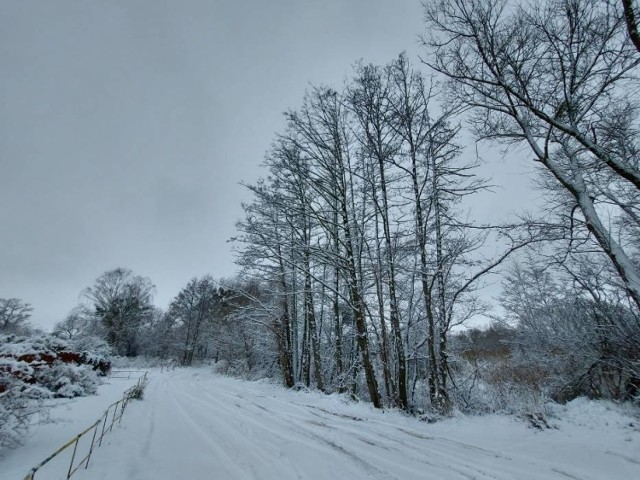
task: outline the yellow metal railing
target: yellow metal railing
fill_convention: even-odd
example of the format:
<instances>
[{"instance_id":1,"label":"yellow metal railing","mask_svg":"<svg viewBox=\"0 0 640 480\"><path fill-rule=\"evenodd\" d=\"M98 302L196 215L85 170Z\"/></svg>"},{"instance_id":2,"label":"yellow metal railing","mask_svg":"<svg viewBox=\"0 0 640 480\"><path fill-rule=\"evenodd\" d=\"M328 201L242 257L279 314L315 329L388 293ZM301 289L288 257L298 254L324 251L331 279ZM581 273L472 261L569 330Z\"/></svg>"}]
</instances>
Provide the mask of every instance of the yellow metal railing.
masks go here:
<instances>
[{"instance_id":1,"label":"yellow metal railing","mask_svg":"<svg viewBox=\"0 0 640 480\"><path fill-rule=\"evenodd\" d=\"M147 380L147 371L138 380L137 384L125 391L121 399L113 403L108 407L100 418L85 430L77 435L54 452L48 457L37 465L32 468L23 480L33 480L36 473L53 459L72 446L73 446L73 451L66 478L69 479L83 465L85 469L89 466L89 461L96 445L100 447L103 439L106 434L111 432L116 421L120 422L126 407L130 400L136 397L143 388ZM80 439L91 432L93 431L88 453L81 459L76 462L76 456ZM98 430L102 431L98 437ZM100 430L100 424L103 424Z\"/></svg>"}]
</instances>

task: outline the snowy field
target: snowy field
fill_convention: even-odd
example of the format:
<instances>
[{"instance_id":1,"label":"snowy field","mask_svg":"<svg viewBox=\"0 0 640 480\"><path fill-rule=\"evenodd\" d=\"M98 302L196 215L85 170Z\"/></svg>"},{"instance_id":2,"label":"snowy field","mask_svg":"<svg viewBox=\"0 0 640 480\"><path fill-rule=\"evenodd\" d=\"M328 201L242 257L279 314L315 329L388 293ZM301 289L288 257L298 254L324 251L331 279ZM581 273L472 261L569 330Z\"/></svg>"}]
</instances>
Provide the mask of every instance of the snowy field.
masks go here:
<instances>
[{"instance_id":1,"label":"snowy field","mask_svg":"<svg viewBox=\"0 0 640 480\"><path fill-rule=\"evenodd\" d=\"M205 369L180 369L167 372L153 371L143 401L133 402L126 411L121 425L112 432L93 456L88 470L80 472L72 478L95 480L130 479L176 480L182 478L231 479L533 479L640 479L640 422L612 404L579 400L557 409L560 418L550 421L555 428L540 431L530 428L524 423L506 416L459 417L429 425L396 412L379 412L367 405L347 403L340 396L288 391L264 382L247 382L216 375ZM32 434L25 446L0 458L0 479L22 479L30 467L100 416L102 410L129 386L126 380L113 380L100 388L99 396L63 402L52 414L53 423L42 425ZM35 479L65 478L44 470Z\"/></svg>"}]
</instances>

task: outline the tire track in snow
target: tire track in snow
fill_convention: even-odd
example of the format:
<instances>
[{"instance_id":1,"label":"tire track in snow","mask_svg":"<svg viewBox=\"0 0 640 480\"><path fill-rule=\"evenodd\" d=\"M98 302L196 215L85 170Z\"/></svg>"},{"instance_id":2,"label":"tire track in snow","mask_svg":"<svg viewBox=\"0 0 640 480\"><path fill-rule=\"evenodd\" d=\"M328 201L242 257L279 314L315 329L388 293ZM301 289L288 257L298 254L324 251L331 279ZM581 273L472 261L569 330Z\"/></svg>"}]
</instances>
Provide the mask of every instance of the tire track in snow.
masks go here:
<instances>
[{"instance_id":1,"label":"tire track in snow","mask_svg":"<svg viewBox=\"0 0 640 480\"><path fill-rule=\"evenodd\" d=\"M321 420L320 422L305 420L305 423L327 429L339 429L349 434L366 445L385 450L393 450L401 456L432 468L440 468L444 478L452 478L453 472L465 478L508 479L515 478L537 480L547 479L554 474L573 475L550 462L534 461L529 457L518 458L516 462L513 457L480 446L443 437L425 435L383 420L362 418L348 414L336 413L314 405L300 404L258 394L260 390L252 390L263 401L273 400L278 404L294 407L297 414L289 412L287 416L301 418L311 413ZM233 394L238 398L243 399L263 411L270 411L265 407L248 399L242 394ZM363 428L373 433L374 438L361 435ZM400 437L391 433L395 430L405 434ZM406 436L418 439L419 443L411 442ZM353 422L366 423L366 428ZM334 421L344 419L352 422ZM380 439L389 441L381 444ZM498 462L500 467L495 469Z\"/></svg>"},{"instance_id":2,"label":"tire track in snow","mask_svg":"<svg viewBox=\"0 0 640 480\"><path fill-rule=\"evenodd\" d=\"M373 411L324 401L321 396L296 394L285 390L274 395L272 386L253 384L208 373L181 370L153 376L143 402L132 405L132 412L120 431L115 431L107 448L118 447L123 458L119 466L102 461L104 477L82 477L97 480L124 478L128 480L174 480L183 476L232 480L256 479L267 480L346 478L353 479L425 479L532 480L568 478L590 478L579 467L526 453L521 449L519 453L508 455L482 446L482 439L469 443L465 437L447 438L447 431L444 436L428 435L433 429L393 414L388 417ZM628 457L626 464L636 465Z\"/></svg>"},{"instance_id":3,"label":"tire track in snow","mask_svg":"<svg viewBox=\"0 0 640 480\"><path fill-rule=\"evenodd\" d=\"M243 417L244 431L247 441L253 432L245 428L247 422L271 436L276 437L280 441L290 443L291 433L302 435L308 441L300 442L300 436L296 440L310 450L322 450L317 453L323 455L333 452L349 459L358 468L350 475L357 475L363 468L368 477L393 479L397 477L380 469L361 458L355 453L331 440L293 423L285 423L288 434L278 433L275 429L283 429L283 422L272 422L273 417L267 420L246 415L246 405L241 405L236 402L232 402L237 411L229 412L231 417L240 412L244 413ZM207 400L197 396L190 395L190 401L200 403L210 406L214 403L218 407L225 409L228 404L210 393L200 391L200 395L205 395ZM265 412L265 408L259 408L260 412ZM255 444L251 444L253 450ZM324 445L324 448L317 448ZM300 473L297 467L296 472Z\"/></svg>"},{"instance_id":4,"label":"tire track in snow","mask_svg":"<svg viewBox=\"0 0 640 480\"><path fill-rule=\"evenodd\" d=\"M366 451L355 453L348 447L340 445L333 440L297 424L296 429L311 438L322 442L336 449L354 461L357 465L367 464L366 471L378 478L394 478L392 474L365 460L367 456L372 457L372 461L379 460L379 454L370 450L372 446L379 450L386 452L392 451L397 452L399 457L416 462L421 467L418 472L415 468L408 471L404 475L412 475L412 478L424 478L425 472L425 467L440 478L463 478L467 479L482 478L495 480L500 478L480 468L460 462L462 457L447 453L446 458L432 458L435 452L419 450L419 455L408 455L407 443L397 438L387 437L399 446L392 446L380 443L379 439L362 441L364 437L353 431L349 431L350 437L358 440L367 445ZM281 412L270 410L263 405L255 403L242 395L232 392L218 392L215 396L210 392L203 393L211 399L220 400L220 397L225 397L239 407L235 399L239 398L245 401L246 406L254 407L273 416L284 416L288 426L292 428L292 421L301 421L309 425L319 426L324 429L347 431L343 426L335 423L331 425L314 423L308 419L309 414L328 420L332 417L349 422L367 422L359 417L331 412L321 408L310 405L297 405L299 413ZM395 464L395 468L399 470L408 470L406 466ZM315 410L327 413L330 417L318 414ZM509 479L514 476L508 475L501 478ZM268 401L268 397L260 396ZM452 472L458 476L452 477ZM285 402L287 407L292 405Z\"/></svg>"},{"instance_id":5,"label":"tire track in snow","mask_svg":"<svg viewBox=\"0 0 640 480\"><path fill-rule=\"evenodd\" d=\"M217 438L203 428L202 424L197 421L190 410L187 410L177 398L173 396L172 401L176 411L180 413L181 418L185 420L191 427L191 431L195 433L208 448L206 453L215 456L217 460L223 460L223 462L216 462L232 466L238 478L248 478L247 473L251 473L253 478L257 478L253 470L249 472L239 466L244 466L238 454L230 454L228 449L223 449L219 438Z\"/></svg>"},{"instance_id":6,"label":"tire track in snow","mask_svg":"<svg viewBox=\"0 0 640 480\"><path fill-rule=\"evenodd\" d=\"M481 478L502 479L508 480L513 478L526 479L547 479L553 472L561 474L565 477L575 475L565 471L567 467L562 467L544 462L534 462L529 458L518 458L516 464L514 458L496 451L468 443L439 436L426 435L381 420L365 419L345 414L332 412L313 405L306 405L311 409L328 414L335 417L367 422L367 426L375 430L375 426L383 427L377 435L402 447L393 449L406 456L409 449L423 457L437 455L449 462L451 470L458 471L466 476L471 472L482 475ZM414 438L426 441L420 444L407 443L404 438L393 435L394 429ZM502 461L500 474L489 472L495 466L496 460ZM473 455L473 463L465 462L464 458L469 458L469 453L464 450L470 451ZM344 428L344 424L335 424L333 428ZM523 464L531 467L526 470L521 469ZM459 471L454 465L467 468ZM328 420L323 414L316 416ZM581 474L584 480L591 477ZM364 440L360 437L366 444L370 440ZM412 457L418 461L421 459Z\"/></svg>"},{"instance_id":7,"label":"tire track in snow","mask_svg":"<svg viewBox=\"0 0 640 480\"><path fill-rule=\"evenodd\" d=\"M407 450L413 450L418 456L411 455L413 460L431 466L442 466L449 475L453 471L459 473L465 478L476 478L479 473L483 478L494 479L504 478L506 480L513 478L514 474L523 475L520 469L513 469L506 465L502 466L505 470L514 472L498 478L495 474L482 469L477 466L464 463L463 459L468 455L464 452L452 451L451 446L458 448L474 451L488 457L483 461L477 458L472 459L484 463L488 467L492 467L497 458L510 463L513 459L498 452L483 448L478 446L441 437L426 436L384 421L367 419L352 415L330 411L318 406L293 402L269 396L262 395L260 390L243 388L243 393L252 392L256 396L290 408L294 406L300 414L299 417L304 417L310 413L326 421L332 421L331 417L358 422L365 422L369 424L366 428L377 430L373 425L381 426L383 431L376 434L378 441L381 436L402 448L396 448L387 445L381 446L378 442L359 435L359 440L370 446L379 446L385 449L392 449L407 457ZM424 445L416 445L396 436L390 434L394 429L412 437L433 442L425 452ZM325 423L325 428L339 428L353 435L360 431L360 427L334 422L330 425ZM250 401L240 394L235 394L235 396L251 403L262 410L269 411L263 406ZM519 478L546 479L548 475L536 474L532 476L524 475ZM442 458L429 458L429 460L444 460L436 464L432 461L427 461L425 457L435 455ZM455 463L464 468L455 468Z\"/></svg>"}]
</instances>

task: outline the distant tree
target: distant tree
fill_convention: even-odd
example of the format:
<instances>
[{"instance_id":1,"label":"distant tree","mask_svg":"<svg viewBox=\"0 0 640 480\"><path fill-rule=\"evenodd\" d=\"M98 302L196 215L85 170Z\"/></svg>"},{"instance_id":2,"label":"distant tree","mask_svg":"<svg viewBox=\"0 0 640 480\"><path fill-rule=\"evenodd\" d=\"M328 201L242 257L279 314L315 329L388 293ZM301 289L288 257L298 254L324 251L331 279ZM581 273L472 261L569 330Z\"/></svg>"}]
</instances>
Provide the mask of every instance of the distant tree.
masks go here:
<instances>
[{"instance_id":1,"label":"distant tree","mask_svg":"<svg viewBox=\"0 0 640 480\"><path fill-rule=\"evenodd\" d=\"M235 345L236 355L244 364L248 372L270 376L282 372L282 318L282 304L278 281L269 280L260 282L256 279L249 279L240 277L226 282L226 286L223 293L224 319L224 327L220 344L224 350L224 345ZM229 352L227 349L227 362ZM229 336L233 335L234 339Z\"/></svg>"},{"instance_id":2,"label":"distant tree","mask_svg":"<svg viewBox=\"0 0 640 480\"><path fill-rule=\"evenodd\" d=\"M3 299L5 298L0 298L0 333L4 334L19 333L26 333L30 328L28 324L28 320L30 317L33 310L30 304L26 303L19 299L15 298Z\"/></svg>"},{"instance_id":3,"label":"distant tree","mask_svg":"<svg viewBox=\"0 0 640 480\"><path fill-rule=\"evenodd\" d=\"M89 325L88 324L89 320L82 310L81 308L76 308L69 313L65 319L59 322L54 326L53 333L58 337L67 340L72 340L77 338L80 336L88 334Z\"/></svg>"},{"instance_id":4,"label":"distant tree","mask_svg":"<svg viewBox=\"0 0 640 480\"><path fill-rule=\"evenodd\" d=\"M205 276L199 279L194 277L188 283L171 302L168 313L171 318L177 322L180 330L181 347L181 361L183 365L191 365L195 356L205 354L208 347L207 342L211 329L214 317L219 307L219 296L213 279L209 276Z\"/></svg>"},{"instance_id":5,"label":"distant tree","mask_svg":"<svg viewBox=\"0 0 640 480\"><path fill-rule=\"evenodd\" d=\"M138 355L138 335L141 327L148 316L152 314L154 308L152 302L155 287L149 278L136 275L129 269L119 268L106 272L98 278L93 286L88 288L83 292L83 296L89 303L89 312L100 328L101 335L119 355L134 356Z\"/></svg>"},{"instance_id":6,"label":"distant tree","mask_svg":"<svg viewBox=\"0 0 640 480\"><path fill-rule=\"evenodd\" d=\"M138 354L162 359L179 358L178 322L174 319L170 317L168 313L159 308L154 307L150 313L144 319L138 331Z\"/></svg>"}]
</instances>

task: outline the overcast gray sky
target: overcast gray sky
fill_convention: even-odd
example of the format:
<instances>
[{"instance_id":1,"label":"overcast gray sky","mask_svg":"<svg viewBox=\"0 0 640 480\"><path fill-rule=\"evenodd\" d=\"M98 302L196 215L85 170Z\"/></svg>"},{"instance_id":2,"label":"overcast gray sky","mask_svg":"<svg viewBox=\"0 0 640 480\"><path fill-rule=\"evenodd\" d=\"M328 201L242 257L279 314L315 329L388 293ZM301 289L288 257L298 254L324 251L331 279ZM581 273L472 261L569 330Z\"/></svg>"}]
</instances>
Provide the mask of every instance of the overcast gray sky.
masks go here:
<instances>
[{"instance_id":1,"label":"overcast gray sky","mask_svg":"<svg viewBox=\"0 0 640 480\"><path fill-rule=\"evenodd\" d=\"M356 59L385 64L404 50L417 62L417 36L422 29L420 0L192 0L26 1L0 0L0 297L18 297L34 305L33 323L48 329L78 303L78 294L105 271L122 265L151 278L157 287L156 303L163 309L191 277L208 273L215 277L230 276L235 270L227 239L234 235L234 223L241 215L240 202L248 198L239 181L254 181L261 173L259 166L276 130L283 126L282 111L297 106L310 82L340 85ZM517 175L516 167L505 174Z\"/></svg>"}]
</instances>

